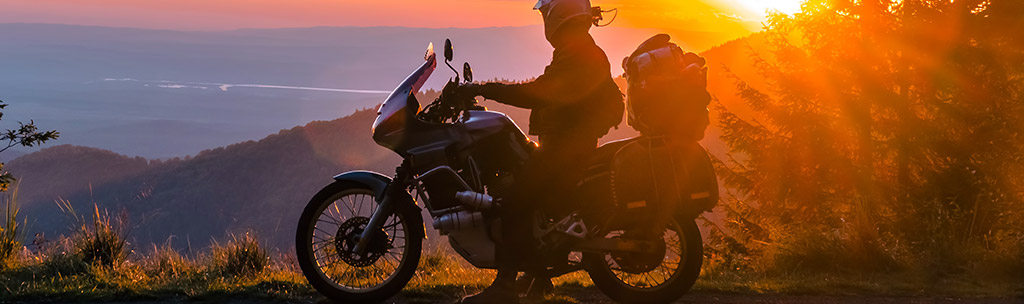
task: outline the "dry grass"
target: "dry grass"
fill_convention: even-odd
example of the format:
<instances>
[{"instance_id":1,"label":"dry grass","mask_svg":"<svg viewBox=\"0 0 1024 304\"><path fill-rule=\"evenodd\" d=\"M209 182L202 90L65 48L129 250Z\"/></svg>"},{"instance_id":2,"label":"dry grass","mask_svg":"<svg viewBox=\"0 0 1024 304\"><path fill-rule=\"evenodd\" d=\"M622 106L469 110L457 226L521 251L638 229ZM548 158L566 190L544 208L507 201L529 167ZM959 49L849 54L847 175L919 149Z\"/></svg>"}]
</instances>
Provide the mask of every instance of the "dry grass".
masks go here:
<instances>
[{"instance_id":1,"label":"dry grass","mask_svg":"<svg viewBox=\"0 0 1024 304\"><path fill-rule=\"evenodd\" d=\"M124 262L109 266L85 262L66 250L74 246L67 238L65 243L46 253L20 254L14 267L0 271L0 298L16 301L96 301L164 299L210 301L249 299L253 301L313 302L323 298L310 287L294 262L294 256L286 254L269 254L264 268L258 271L254 268L238 272L226 271L225 265L249 265L241 261L228 263L215 257L214 251L233 250L251 252L253 248L266 252L258 243L245 241L244 237L232 240L241 244L223 246L190 258L165 245L155 246L146 254L133 253ZM889 295L912 296L918 295L983 296L1019 296L1024 289L1019 281L999 280L981 282L953 279L934 281L925 275L906 273L886 275L768 275L739 271L707 270L695 286L696 291L842 295ZM443 248L423 254L417 274L403 293L402 298L410 302L446 302L480 290L493 280L493 271L477 269ZM547 299L544 303L576 303L568 294L593 287L585 273L577 272L555 279L560 293ZM246 260L256 255L244 254Z\"/></svg>"},{"instance_id":2,"label":"dry grass","mask_svg":"<svg viewBox=\"0 0 1024 304\"><path fill-rule=\"evenodd\" d=\"M231 276L253 276L262 273L268 265L270 258L266 249L261 246L257 238L250 232L246 232L242 237L234 234L229 236L230 240L225 244L222 245L215 241L213 243L211 261L212 267L224 275Z\"/></svg>"},{"instance_id":3,"label":"dry grass","mask_svg":"<svg viewBox=\"0 0 1024 304\"><path fill-rule=\"evenodd\" d=\"M171 299L178 301L207 301L214 302L243 300L281 302L315 302L323 298L310 287L299 270L294 255L276 252L263 247L253 233L230 235L226 244L215 243L210 249L193 255L186 255L171 247L169 242L142 253L125 248L126 231L117 227L127 221L112 217L105 211L94 207L91 220L86 220L71 211L75 218L82 219L69 237L60 238L39 252L33 253L19 247L8 258L10 267L0 268L0 300L26 302L47 301L51 302ZM702 275L695 287L696 291L844 295L914 295L987 296L1007 297L1024 295L1024 286L1019 273L1007 271L1006 275L989 277L984 280L964 279L977 276L953 276L936 279L932 274L918 272L878 273L810 273L798 270L765 272L736 263L709 248ZM416 275L401 295L403 300L412 303L448 302L484 288L493 280L494 271L475 269L444 244L436 244L422 255ZM570 295L593 286L585 272L576 272L554 279L559 292L543 302L548 303L576 303ZM1020 252L1011 252L992 261L1006 260L1011 265ZM967 268L988 269L1001 267L993 264L978 264Z\"/></svg>"},{"instance_id":4,"label":"dry grass","mask_svg":"<svg viewBox=\"0 0 1024 304\"><path fill-rule=\"evenodd\" d=\"M91 219L78 213L69 201L61 199L57 203L61 209L74 223L71 240L71 253L84 263L110 267L124 262L127 255L127 242L126 237L128 233L127 229L128 225L127 212L123 210L117 216L113 216L105 209L101 211L97 204L93 202L93 209L91 213Z\"/></svg>"}]
</instances>

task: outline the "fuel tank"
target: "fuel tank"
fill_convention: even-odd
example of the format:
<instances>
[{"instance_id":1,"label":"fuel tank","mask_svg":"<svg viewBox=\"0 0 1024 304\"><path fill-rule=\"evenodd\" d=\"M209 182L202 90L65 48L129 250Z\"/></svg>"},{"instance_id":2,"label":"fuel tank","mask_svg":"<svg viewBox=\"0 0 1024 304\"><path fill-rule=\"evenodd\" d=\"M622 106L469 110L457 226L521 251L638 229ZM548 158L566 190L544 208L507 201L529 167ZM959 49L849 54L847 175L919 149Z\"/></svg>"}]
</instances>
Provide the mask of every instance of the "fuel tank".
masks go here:
<instances>
[{"instance_id":1,"label":"fuel tank","mask_svg":"<svg viewBox=\"0 0 1024 304\"><path fill-rule=\"evenodd\" d=\"M530 141L519 127L505 114L500 112L472 110L468 112L468 119L464 121L465 128L472 137L479 139L493 135L503 131L514 131L515 135L526 141Z\"/></svg>"}]
</instances>

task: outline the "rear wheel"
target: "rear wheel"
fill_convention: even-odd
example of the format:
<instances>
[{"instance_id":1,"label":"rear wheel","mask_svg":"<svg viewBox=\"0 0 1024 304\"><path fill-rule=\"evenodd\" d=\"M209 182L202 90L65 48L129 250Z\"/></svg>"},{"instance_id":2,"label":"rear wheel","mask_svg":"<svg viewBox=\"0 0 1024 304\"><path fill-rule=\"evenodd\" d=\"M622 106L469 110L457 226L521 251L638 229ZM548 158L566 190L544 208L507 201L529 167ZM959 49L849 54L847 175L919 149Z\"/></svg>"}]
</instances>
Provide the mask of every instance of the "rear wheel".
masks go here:
<instances>
[{"instance_id":1,"label":"rear wheel","mask_svg":"<svg viewBox=\"0 0 1024 304\"><path fill-rule=\"evenodd\" d=\"M584 266L596 286L604 293L614 300L621 303L671 303L683 296L693 285L699 275L703 257L703 246L700 233L693 219L680 216L676 216L664 229L660 240L655 237L644 237L638 231L628 229L612 231L607 234L605 238L618 238L654 241L658 246L650 252L625 254L619 253L585 253L583 259Z\"/></svg>"},{"instance_id":2,"label":"rear wheel","mask_svg":"<svg viewBox=\"0 0 1024 304\"><path fill-rule=\"evenodd\" d=\"M323 189L312 198L300 217L296 238L296 252L299 264L305 276L316 290L334 301L344 303L373 303L383 301L398 293L412 277L418 264L422 246L422 229L422 220L418 213L399 208L386 218L381 229L372 233L373 237L366 252L360 254L353 251L371 217L378 207L374 192L367 186L349 182L336 182Z\"/></svg>"}]
</instances>

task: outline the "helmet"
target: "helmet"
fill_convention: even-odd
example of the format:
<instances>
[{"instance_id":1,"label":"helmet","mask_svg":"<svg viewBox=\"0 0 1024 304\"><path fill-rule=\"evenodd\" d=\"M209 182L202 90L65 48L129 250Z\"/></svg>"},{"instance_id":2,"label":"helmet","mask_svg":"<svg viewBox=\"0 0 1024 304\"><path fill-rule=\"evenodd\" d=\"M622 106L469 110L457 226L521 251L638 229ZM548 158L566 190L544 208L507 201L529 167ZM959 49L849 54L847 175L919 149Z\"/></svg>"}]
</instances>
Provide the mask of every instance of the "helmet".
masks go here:
<instances>
[{"instance_id":1,"label":"helmet","mask_svg":"<svg viewBox=\"0 0 1024 304\"><path fill-rule=\"evenodd\" d=\"M625 76L631 87L644 89L662 85L694 85L704 88L706 84L706 60L695 53L683 51L678 45L670 42L670 36L666 34L658 34L642 43L631 55L623 60L623 65Z\"/></svg>"},{"instance_id":2,"label":"helmet","mask_svg":"<svg viewBox=\"0 0 1024 304\"><path fill-rule=\"evenodd\" d=\"M666 34L659 34L645 41L628 57L623 60L623 67L628 85L627 90L628 101L627 106L629 125L644 133L651 134L678 131L681 127L685 133L693 133L694 137L703 137L703 131L707 124L707 106L710 101L710 95L707 91L707 70L705 59L694 53L684 51L677 45L670 42L670 36Z\"/></svg>"},{"instance_id":3,"label":"helmet","mask_svg":"<svg viewBox=\"0 0 1024 304\"><path fill-rule=\"evenodd\" d=\"M545 35L548 41L552 41L557 31L564 25L568 24L571 19L584 18L592 23L594 19L594 8L592 8L589 0L539 0L533 9L540 11L544 19Z\"/></svg>"}]
</instances>

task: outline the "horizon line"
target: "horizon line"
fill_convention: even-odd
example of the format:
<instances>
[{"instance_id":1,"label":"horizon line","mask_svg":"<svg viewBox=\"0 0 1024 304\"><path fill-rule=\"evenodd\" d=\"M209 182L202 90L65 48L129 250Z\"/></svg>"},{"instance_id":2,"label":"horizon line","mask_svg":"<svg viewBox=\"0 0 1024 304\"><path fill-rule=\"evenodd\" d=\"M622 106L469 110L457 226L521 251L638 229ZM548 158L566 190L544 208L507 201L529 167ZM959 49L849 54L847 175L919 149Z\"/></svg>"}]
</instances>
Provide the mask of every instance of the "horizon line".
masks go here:
<instances>
[{"instance_id":1,"label":"horizon line","mask_svg":"<svg viewBox=\"0 0 1024 304\"><path fill-rule=\"evenodd\" d=\"M142 26L138 27L122 26L100 25L84 24L62 23L30 22L0 22L0 26L11 25L32 25L55 26L82 27L120 29L150 30L159 31L184 32L226 32L250 30L268 30L291 29L341 28L384 28L407 29L453 29L466 30L479 29L512 28L540 27L543 24L499 26L471 27L440 27L418 26L407 26L385 25L374 26L356 25L326 25L304 26L274 27L243 27L227 29L184 29L153 27L148 27Z\"/></svg>"},{"instance_id":2,"label":"horizon line","mask_svg":"<svg viewBox=\"0 0 1024 304\"><path fill-rule=\"evenodd\" d=\"M370 29L374 28L383 29L419 29L442 30L448 29L461 30L498 29L519 28L542 27L542 24L474 27L440 27L418 26L378 25L377 26L355 25L326 25L304 26L280 27L245 27L226 29L183 29L152 27L139 27L63 23L27 22L0 22L0 26L17 25L56 26L119 29L141 30L175 32L202 33L223 33L253 30L290 30L313 29L348 28L359 29ZM629 29L645 29L665 31L667 30L700 33L718 33L713 31L700 31L677 28L631 27L618 27L618 28ZM748 35L760 32L762 31L751 31Z\"/></svg>"}]
</instances>

